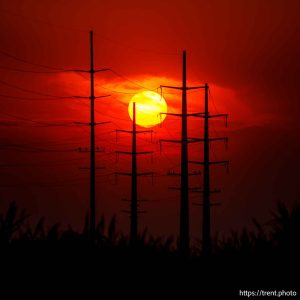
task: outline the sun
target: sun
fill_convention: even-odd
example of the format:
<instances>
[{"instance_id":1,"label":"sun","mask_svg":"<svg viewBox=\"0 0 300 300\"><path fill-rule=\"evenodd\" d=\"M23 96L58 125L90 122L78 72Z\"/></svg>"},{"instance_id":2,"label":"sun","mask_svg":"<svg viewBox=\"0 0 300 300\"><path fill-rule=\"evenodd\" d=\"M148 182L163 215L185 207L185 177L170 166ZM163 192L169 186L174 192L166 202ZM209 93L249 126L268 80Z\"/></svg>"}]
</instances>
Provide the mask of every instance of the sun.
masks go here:
<instances>
[{"instance_id":1,"label":"sun","mask_svg":"<svg viewBox=\"0 0 300 300\"><path fill-rule=\"evenodd\" d=\"M129 103L128 108L129 116L133 121L133 102L137 103L136 104L136 124L143 127L149 128L157 125L163 122L167 115L160 113L167 113L167 104L164 98L159 94L155 92L151 91L144 91L134 95Z\"/></svg>"}]
</instances>

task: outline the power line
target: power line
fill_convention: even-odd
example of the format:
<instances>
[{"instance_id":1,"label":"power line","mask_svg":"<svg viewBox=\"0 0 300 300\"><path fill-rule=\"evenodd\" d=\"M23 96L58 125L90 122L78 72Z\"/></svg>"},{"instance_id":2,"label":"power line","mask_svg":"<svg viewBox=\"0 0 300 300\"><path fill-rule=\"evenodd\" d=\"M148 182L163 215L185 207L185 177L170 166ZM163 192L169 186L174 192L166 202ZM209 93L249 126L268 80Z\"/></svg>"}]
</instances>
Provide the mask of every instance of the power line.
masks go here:
<instances>
[{"instance_id":1,"label":"power line","mask_svg":"<svg viewBox=\"0 0 300 300\"><path fill-rule=\"evenodd\" d=\"M22 14L13 12L5 9L1 9L0 12L1 13L8 14L14 16L23 18L23 19L28 21L33 22L44 24L62 30L74 31L87 33L89 31L81 28L59 25L57 23L53 23L40 19L27 16L25 16Z\"/></svg>"},{"instance_id":2,"label":"power line","mask_svg":"<svg viewBox=\"0 0 300 300\"><path fill-rule=\"evenodd\" d=\"M0 164L0 169L12 168L33 167L41 167L49 165L50 166L55 166L65 164L73 163L74 161L78 161L82 160L82 156L81 158L68 159L62 160L55 160L44 162L40 162L22 163L10 163Z\"/></svg>"},{"instance_id":3,"label":"power line","mask_svg":"<svg viewBox=\"0 0 300 300\"><path fill-rule=\"evenodd\" d=\"M3 115L11 117L17 120L26 121L26 122L30 122L40 125L37 127L67 127L72 126L70 127L78 126L75 122L71 121L62 123L52 122L53 123L37 121L32 119L22 117L18 116L17 116L13 114L2 112L0 112L0 115Z\"/></svg>"},{"instance_id":4,"label":"power line","mask_svg":"<svg viewBox=\"0 0 300 300\"><path fill-rule=\"evenodd\" d=\"M47 65L37 63L29 61L30 60L23 59L9 53L0 49L0 53L5 56L10 58L11 59L24 63L35 66L40 67L57 71L67 71L62 68L55 67Z\"/></svg>"},{"instance_id":5,"label":"power line","mask_svg":"<svg viewBox=\"0 0 300 300\"><path fill-rule=\"evenodd\" d=\"M53 150L41 148L35 147L27 147L19 145L0 145L0 150L12 150L20 152L40 153L44 153L49 152L49 153L56 152L58 153L63 152L78 152L78 148L74 148L57 150Z\"/></svg>"},{"instance_id":6,"label":"power line","mask_svg":"<svg viewBox=\"0 0 300 300\"><path fill-rule=\"evenodd\" d=\"M128 92L120 91L112 89L109 88L99 84L95 83L95 86L102 88L109 91L110 92L119 94L134 95L138 92ZM146 90L150 90L146 87L142 86L137 83L126 78L125 76L117 75L116 74L113 70L109 69L112 73L121 78L126 80L139 87ZM79 73L80 76L86 80L90 80L83 75L85 74L81 74Z\"/></svg>"},{"instance_id":7,"label":"power line","mask_svg":"<svg viewBox=\"0 0 300 300\"><path fill-rule=\"evenodd\" d=\"M103 115L103 116L112 118L117 120L126 121L127 123L128 119L120 118L121 117L112 116L111 114L103 113L103 112L96 109L95 108L95 112L97 112L99 114ZM89 105L86 103L77 103L83 106L87 107Z\"/></svg>"},{"instance_id":8,"label":"power line","mask_svg":"<svg viewBox=\"0 0 300 300\"><path fill-rule=\"evenodd\" d=\"M14 84L12 84L2 80L0 80L0 83L9 87L20 90L24 92L40 95L38 96L44 96L52 98L60 99L64 99L67 97L63 96L64 97L48 94L44 93L28 89L18 86Z\"/></svg>"},{"instance_id":9,"label":"power line","mask_svg":"<svg viewBox=\"0 0 300 300\"><path fill-rule=\"evenodd\" d=\"M0 66L0 70L1 69L8 71L19 72L24 73L41 74L54 74L68 72L73 72L73 70L66 70L50 71L42 71L28 70L16 68L13 68L4 66Z\"/></svg>"},{"instance_id":10,"label":"power line","mask_svg":"<svg viewBox=\"0 0 300 300\"><path fill-rule=\"evenodd\" d=\"M79 72L82 70L70 69L65 69L53 67L45 65L39 64L22 59L8 53L0 49L0 53L9 57L15 60L35 66L37 66L54 70L55 71L44 71L26 70L17 68L13 68L4 66L0 66L0 69L26 73L41 74L61 73L66 72ZM158 88L150 88L143 85L137 82L132 80L116 71L112 69L107 69L110 71L115 75L127 81L140 88L151 91L158 92ZM108 88L102 85L96 84L97 86L115 93L126 94L131 94L133 95L137 93L135 92L130 92L118 91L111 89ZM0 81L4 84L25 91L32 92L36 94L40 94L40 93L33 91L27 90L13 85L3 81ZM82 74L79 75L86 79L88 79Z\"/></svg>"},{"instance_id":11,"label":"power line","mask_svg":"<svg viewBox=\"0 0 300 300\"><path fill-rule=\"evenodd\" d=\"M146 87L137 82L130 79L123 75L118 72L117 72L112 69L110 69L111 72L117 76L123 79L124 79L129 82L143 89L156 92L157 90L157 88L151 89L148 87Z\"/></svg>"},{"instance_id":12,"label":"power line","mask_svg":"<svg viewBox=\"0 0 300 300\"><path fill-rule=\"evenodd\" d=\"M159 87L150 89L150 88L147 87L142 85L137 82L127 78L126 76L122 75L118 72L116 72L111 69L108 70L111 71L117 76L125 80L142 89L152 91L158 93L160 88ZM95 82L95 86L99 87L112 93L118 94L131 95L135 95L139 92L138 91L132 92L121 91L109 88L103 85L96 83ZM178 95L178 93L177 93L167 92L169 93L164 93L164 95ZM81 73L77 74L83 78L83 79L88 80L90 80L83 74L79 74ZM161 92L161 96L163 96L163 95ZM193 92L195 91L191 91L191 93Z\"/></svg>"},{"instance_id":13,"label":"power line","mask_svg":"<svg viewBox=\"0 0 300 300\"><path fill-rule=\"evenodd\" d=\"M29 100L30 101L40 101L40 102L44 101L59 100L57 101L66 100L73 100L76 98L73 96L55 96L51 97L51 96L43 98L30 97L16 96L9 95L5 94L0 94L0 97L8 99L12 99L16 100L25 101ZM32 92L37 93L34 91L30 91ZM29 93L29 90L27 90L28 91ZM77 97L76 99L78 100Z\"/></svg>"},{"instance_id":14,"label":"power line","mask_svg":"<svg viewBox=\"0 0 300 300\"><path fill-rule=\"evenodd\" d=\"M119 46L120 47L124 48L129 49L136 52L150 53L158 55L176 56L180 55L180 52L159 51L155 50L151 50L148 48L141 48L133 47L132 44L125 43L117 40L113 38L108 37L102 34L96 34L98 38L99 38L108 42ZM23 18L23 19L31 22L35 22L47 25L56 28L63 30L73 31L78 32L83 32L85 33L89 30L81 28L72 26L70 26L60 25L56 23L49 22L41 19L25 16L22 14L17 13L9 11L9 10L2 9L1 8L0 13L10 14L10 15Z\"/></svg>"},{"instance_id":15,"label":"power line","mask_svg":"<svg viewBox=\"0 0 300 300\"><path fill-rule=\"evenodd\" d=\"M131 49L129 50L139 52L150 53L160 55L175 56L179 56L180 54L180 52L170 52L158 51L142 48L138 48L134 47L130 44L126 44L122 42L118 41L114 39L109 38L103 35L99 35L97 34L101 39L105 40L122 47L128 49L126 50Z\"/></svg>"},{"instance_id":16,"label":"power line","mask_svg":"<svg viewBox=\"0 0 300 300\"><path fill-rule=\"evenodd\" d=\"M81 70L69 69L69 70L61 68L54 67L47 65L40 64L23 59L8 53L0 49L0 53L8 57L17 61L36 66L53 70L55 71L43 71L25 70L16 68L12 68L3 66L0 66L0 69L4 69L8 70L21 72L28 73L36 73L41 74L45 73L46 74L50 73L71 72L76 72ZM132 80L116 71L112 69L107 69L115 75L129 82L130 82L136 86L147 90L157 92L158 88L152 88L146 87L137 82ZM124 93L126 92L115 91L113 92L120 93Z\"/></svg>"}]
</instances>

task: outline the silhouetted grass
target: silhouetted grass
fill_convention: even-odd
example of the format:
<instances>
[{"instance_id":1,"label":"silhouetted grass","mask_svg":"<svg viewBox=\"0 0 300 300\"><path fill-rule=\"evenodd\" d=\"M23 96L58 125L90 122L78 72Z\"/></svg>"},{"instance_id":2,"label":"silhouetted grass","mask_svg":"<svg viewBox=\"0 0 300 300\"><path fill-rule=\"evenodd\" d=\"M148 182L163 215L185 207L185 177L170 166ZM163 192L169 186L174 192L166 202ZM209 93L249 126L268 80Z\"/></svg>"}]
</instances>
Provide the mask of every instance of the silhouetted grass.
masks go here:
<instances>
[{"instance_id":1,"label":"silhouetted grass","mask_svg":"<svg viewBox=\"0 0 300 300\"><path fill-rule=\"evenodd\" d=\"M86 216L83 228L81 232L77 232L70 226L65 230L60 230L60 224L55 224L47 228L45 227L45 217L41 218L35 225L30 225L29 220L29 216L25 210L19 211L15 202L12 202L5 213L0 214L0 244L1 248L16 245L30 245L30 242L40 242L65 246L68 244L73 245L78 245L90 247L93 246L97 249L108 249L119 248L123 250L129 247L129 238L116 230L116 216L114 216L107 222L103 215L99 220L96 227L96 239L92 246L89 237L88 226L88 216ZM295 206L291 211L284 204L279 202L276 209L271 215L271 220L263 226L256 219L252 219L256 229L251 231L245 228L240 231L232 231L230 236L221 239L215 238L213 245L213 255L222 256L228 256L269 255L270 252L280 254L298 255L300 248L300 205ZM140 251L144 250L148 252L176 253L176 249L173 237L155 237L149 234L147 229L139 235L139 239L134 251ZM201 256L201 244L192 248L191 255L195 257Z\"/></svg>"},{"instance_id":2,"label":"silhouetted grass","mask_svg":"<svg viewBox=\"0 0 300 300\"><path fill-rule=\"evenodd\" d=\"M264 225L253 219L255 229L251 230L245 228L239 231L233 231L229 236L221 238L215 237L213 244L213 254L209 257L202 256L201 249L201 243L192 247L190 257L181 257L177 250L176 243L173 237L154 237L145 230L140 234L135 248L130 246L128 237L122 233L117 231L117 221L115 216L107 221L102 215L97 224L95 242L90 241L88 227L88 215L81 231L76 231L70 226L62 231L58 223L49 227L45 225L45 218L41 218L37 223L32 225L29 221L29 216L24 209L19 211L15 203L11 203L6 212L0 214L0 266L8 265L8 271L15 270L13 266L26 272L37 265L36 274L42 274L44 270L50 270L58 276L57 270L64 268L64 274L71 276L89 276L92 269L99 276L104 276L113 281L128 281L130 286L132 281L143 283L144 278L148 278L148 282L164 283L171 282L170 289L175 289L186 283L192 288L199 286L198 293L207 289L212 293L219 294L225 293L224 289L210 289L212 284L236 291L240 288L251 288L272 286L293 287L298 284L297 276L292 275L299 270L300 236L300 204L289 210L283 203L278 203L276 210L271 215L271 219Z\"/></svg>"}]
</instances>

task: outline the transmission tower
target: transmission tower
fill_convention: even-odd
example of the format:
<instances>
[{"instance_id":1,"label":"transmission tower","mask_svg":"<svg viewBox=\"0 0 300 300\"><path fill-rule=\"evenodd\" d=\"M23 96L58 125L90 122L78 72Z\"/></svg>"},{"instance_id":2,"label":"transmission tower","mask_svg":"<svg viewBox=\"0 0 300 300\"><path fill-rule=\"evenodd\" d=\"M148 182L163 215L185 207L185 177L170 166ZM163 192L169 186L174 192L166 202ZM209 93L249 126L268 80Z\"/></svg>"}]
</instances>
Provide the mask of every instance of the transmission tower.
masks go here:
<instances>
[{"instance_id":1,"label":"transmission tower","mask_svg":"<svg viewBox=\"0 0 300 300\"><path fill-rule=\"evenodd\" d=\"M129 211L123 211L130 214L130 243L133 247L136 243L138 238L138 213L143 213L146 211L138 211L138 202L144 201L138 199L138 189L137 178L140 176L154 175L154 172L148 172L138 173L137 168L137 155L152 154L154 152L149 151L137 152L137 144L136 140L137 134L144 133L151 133L152 135L153 130L144 130L136 131L136 104L137 103L133 102L133 110L132 129L131 131L125 130L116 130L116 132L128 133L132 135L132 151L130 152L120 151L116 151L116 155L120 154L131 155L132 159L131 173L121 172L115 172L116 175L123 175L131 177L131 200L128 200L131 202Z\"/></svg>"},{"instance_id":2,"label":"transmission tower","mask_svg":"<svg viewBox=\"0 0 300 300\"><path fill-rule=\"evenodd\" d=\"M174 113L163 113L165 114L181 118L182 122L181 127L181 140L160 140L160 143L165 142L176 143L181 144L181 172L177 174L173 172L168 175L179 175L181 180L180 184L180 188L174 188L176 189L180 189L180 218L179 241L179 251L184 255L188 255L189 251L189 242L190 238L189 229L189 181L188 179L189 175L197 175L200 173L189 173L188 160L188 144L194 140L188 138L187 121L188 117L196 115L198 113L190 114L187 111L187 91L190 90L202 88L202 86L198 87L199 86L189 87L187 86L186 73L186 51L183 51L182 64L183 64L182 75L182 87L171 86L167 86L161 85L160 88L165 88L181 90L182 92L182 108L180 114Z\"/></svg>"},{"instance_id":3,"label":"transmission tower","mask_svg":"<svg viewBox=\"0 0 300 300\"><path fill-rule=\"evenodd\" d=\"M90 97L79 97L82 98L86 98L90 99L90 123L84 123L76 122L76 123L90 126L90 149L86 148L79 148L79 152L90 152L90 198L89 221L89 226L90 236L93 241L95 239L96 217L96 176L95 172L96 168L95 152L104 152L95 146L95 126L108 123L110 122L95 122L95 99L100 98L108 97L110 95L100 96L95 96L94 89L94 74L98 72L108 71L110 69L102 69L94 70L94 60L93 37L93 31L90 31L90 70L73 70L76 72L90 73Z\"/></svg>"},{"instance_id":4,"label":"transmission tower","mask_svg":"<svg viewBox=\"0 0 300 300\"><path fill-rule=\"evenodd\" d=\"M225 141L226 145L229 139L226 137L219 137L209 138L209 119L213 118L222 117L226 117L226 128L227 126L227 122L228 114L217 114L213 115L209 113L209 87L207 83L203 86L205 92L204 99L204 113L195 114L194 117L204 118L204 138L200 139L194 138L191 142L204 142L203 161L188 161L193 164L203 165L203 189L199 190L194 190L194 192L198 192L203 193L202 204L197 203L196 205L202 206L203 209L202 214L202 250L204 255L208 255L212 252L211 235L211 214L210 210L211 206L219 205L219 203L211 203L210 199L212 193L221 192L217 189L212 190L210 183L210 165L224 165L228 168L229 163L227 160L221 161L210 161L210 142L219 141Z\"/></svg>"}]
</instances>

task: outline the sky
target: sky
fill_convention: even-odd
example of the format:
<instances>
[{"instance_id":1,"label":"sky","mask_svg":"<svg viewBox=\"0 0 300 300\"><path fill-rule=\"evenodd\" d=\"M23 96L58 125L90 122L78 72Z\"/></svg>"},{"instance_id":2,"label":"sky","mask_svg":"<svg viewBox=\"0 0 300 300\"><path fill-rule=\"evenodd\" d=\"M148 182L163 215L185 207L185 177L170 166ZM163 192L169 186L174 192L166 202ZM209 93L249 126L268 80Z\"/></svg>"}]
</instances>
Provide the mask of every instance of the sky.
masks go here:
<instances>
[{"instance_id":1,"label":"sky","mask_svg":"<svg viewBox=\"0 0 300 300\"><path fill-rule=\"evenodd\" d=\"M0 0L0 7L0 139L0 208L4 209L12 201L27 209L34 219L44 215L49 223L60 222L64 227L68 224L80 229L88 207L89 181L88 170L80 169L88 166L88 154L77 150L89 147L89 128L82 123L89 121L89 100L72 96L89 96L89 78L87 73L60 71L89 68L89 31L94 30L95 69L109 68L113 71L96 73L95 92L97 96L110 95L96 100L96 121L110 123L96 127L96 145L106 150L97 154L97 166L106 168L97 170L97 216L104 214L107 219L116 214L120 231L128 232L128 215L121 212L128 209L128 203L121 200L130 197L130 182L128 178L115 177L114 172L131 170L129 157L115 156L115 151L130 151L130 137L119 133L116 140L116 129L130 129L131 123L128 113L128 103L136 93L147 90L158 91L167 100L169 112L180 112L180 94L173 90L159 90L160 85L181 85L182 67L182 51L187 50L187 77L189 86L200 85L206 82L210 85L210 113L229 113L229 127L224 129L224 120L211 121L211 136L229 136L228 150L222 142L211 145L212 159L228 159L230 163L228 172L221 167L212 167L212 186L223 190L211 200L223 204L212 211L213 231L221 235L250 224L253 217L264 223L278 200L291 204L298 202L299 138L299 97L300 41L299 0L264 0L161 1L31 0ZM168 171L180 171L180 148L165 143L160 150L159 139L174 139L180 137L180 119L168 116L161 125L153 127L153 136L143 134L138 136L138 150L154 151L153 155L138 157L139 171L155 171L153 182L151 178L139 178L139 197L150 201L141 204L141 209L148 212L140 216L140 229L147 228L156 235L178 235L179 192L168 190L168 186L179 186L179 179L167 175ZM201 231L201 210L192 203L201 201L201 194L190 193L191 234L193 240L199 239ZM203 110L203 90L188 93L188 111L195 112ZM202 120L189 118L189 137L201 137L203 132ZM202 145L194 145L189 148L190 159L202 160ZM190 186L201 186L202 176L192 176ZM191 171L198 171L197 166L191 165Z\"/></svg>"}]
</instances>

